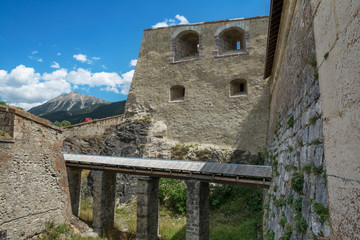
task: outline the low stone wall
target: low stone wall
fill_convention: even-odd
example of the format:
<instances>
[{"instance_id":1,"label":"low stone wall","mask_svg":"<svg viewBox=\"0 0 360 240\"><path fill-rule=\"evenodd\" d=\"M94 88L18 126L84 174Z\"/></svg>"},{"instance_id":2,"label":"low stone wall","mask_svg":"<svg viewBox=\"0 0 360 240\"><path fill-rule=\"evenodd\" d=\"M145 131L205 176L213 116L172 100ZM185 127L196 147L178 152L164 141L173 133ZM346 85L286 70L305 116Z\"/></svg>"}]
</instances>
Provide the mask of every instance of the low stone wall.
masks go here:
<instances>
[{"instance_id":1,"label":"low stone wall","mask_svg":"<svg viewBox=\"0 0 360 240\"><path fill-rule=\"evenodd\" d=\"M116 116L109 117L107 118L99 119L84 123L82 123L74 125L64 128L64 131L63 136L65 140L68 137L72 137L93 136L98 136L103 134L110 126L114 126L120 124L123 120L123 115L118 115Z\"/></svg>"},{"instance_id":2,"label":"low stone wall","mask_svg":"<svg viewBox=\"0 0 360 240\"><path fill-rule=\"evenodd\" d=\"M0 138L0 231L6 231L7 239L26 239L40 233L45 230L45 223L52 221L56 223L66 222L71 215L71 210L67 182L67 176L62 154L62 142L61 129L54 126L49 122L26 112L14 108L4 107L0 107L0 125L5 123L14 127L10 138Z\"/></svg>"}]
</instances>

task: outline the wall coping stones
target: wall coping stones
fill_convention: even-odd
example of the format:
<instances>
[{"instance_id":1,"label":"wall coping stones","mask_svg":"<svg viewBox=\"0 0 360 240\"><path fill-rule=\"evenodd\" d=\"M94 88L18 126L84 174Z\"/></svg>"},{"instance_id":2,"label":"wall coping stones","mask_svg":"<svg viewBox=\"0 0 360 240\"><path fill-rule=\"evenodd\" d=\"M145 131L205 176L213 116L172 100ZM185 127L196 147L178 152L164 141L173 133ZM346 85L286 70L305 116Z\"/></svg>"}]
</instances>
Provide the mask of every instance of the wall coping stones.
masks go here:
<instances>
[{"instance_id":1,"label":"wall coping stones","mask_svg":"<svg viewBox=\"0 0 360 240\"><path fill-rule=\"evenodd\" d=\"M122 114L118 115L117 115L105 118L93 120L88 122L78 123L80 124L75 124L70 126L64 127L64 130L66 130L76 127L85 125L90 124L88 125L93 124L101 121L105 121L113 118L123 118L124 115Z\"/></svg>"},{"instance_id":2,"label":"wall coping stones","mask_svg":"<svg viewBox=\"0 0 360 240\"><path fill-rule=\"evenodd\" d=\"M57 127L54 125L49 121L40 117L34 115L23 110L18 109L14 107L8 106L0 106L0 112L8 112L12 113L21 117L35 122L44 126L60 132L64 132L63 131L61 128Z\"/></svg>"}]
</instances>

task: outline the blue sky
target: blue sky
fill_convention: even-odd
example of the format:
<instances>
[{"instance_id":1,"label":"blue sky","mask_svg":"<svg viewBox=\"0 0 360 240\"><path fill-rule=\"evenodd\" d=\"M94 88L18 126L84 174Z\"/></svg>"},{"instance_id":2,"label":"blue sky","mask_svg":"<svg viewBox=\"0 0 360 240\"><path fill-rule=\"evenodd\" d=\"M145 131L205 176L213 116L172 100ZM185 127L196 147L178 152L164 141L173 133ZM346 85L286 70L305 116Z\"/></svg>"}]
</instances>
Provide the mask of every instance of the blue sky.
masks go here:
<instances>
[{"instance_id":1,"label":"blue sky","mask_svg":"<svg viewBox=\"0 0 360 240\"><path fill-rule=\"evenodd\" d=\"M165 1L81 0L0 0L0 100L4 100L8 103L29 109L61 94L73 91L102 98L112 102L126 99L139 51L143 29L174 24L181 24L203 22L236 18L269 15L270 0L239 0L175 1L169 0Z\"/></svg>"}]
</instances>

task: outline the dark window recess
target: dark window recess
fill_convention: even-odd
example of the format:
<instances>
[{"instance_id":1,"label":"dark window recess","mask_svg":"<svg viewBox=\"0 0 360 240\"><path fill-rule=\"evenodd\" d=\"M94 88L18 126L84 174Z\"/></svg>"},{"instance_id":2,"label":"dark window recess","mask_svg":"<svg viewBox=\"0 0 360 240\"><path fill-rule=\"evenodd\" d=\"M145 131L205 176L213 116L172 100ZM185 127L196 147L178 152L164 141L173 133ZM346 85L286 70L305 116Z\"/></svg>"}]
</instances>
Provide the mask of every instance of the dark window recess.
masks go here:
<instances>
[{"instance_id":1,"label":"dark window recess","mask_svg":"<svg viewBox=\"0 0 360 240\"><path fill-rule=\"evenodd\" d=\"M236 96L247 95L247 84L246 80L242 79L235 79L230 82L230 96Z\"/></svg>"},{"instance_id":2,"label":"dark window recess","mask_svg":"<svg viewBox=\"0 0 360 240\"><path fill-rule=\"evenodd\" d=\"M2 230L4 231L0 231L0 240L7 240L7 230Z\"/></svg>"},{"instance_id":3,"label":"dark window recess","mask_svg":"<svg viewBox=\"0 0 360 240\"><path fill-rule=\"evenodd\" d=\"M219 34L217 44L218 50L220 54L225 54L230 53L234 51L241 51L239 50L245 51L246 49L246 43L245 32L243 29L235 27L231 27L231 28L226 29L222 32Z\"/></svg>"},{"instance_id":4,"label":"dark window recess","mask_svg":"<svg viewBox=\"0 0 360 240\"><path fill-rule=\"evenodd\" d=\"M185 96L185 87L180 85L175 85L177 86L172 86L170 89L170 101L183 101Z\"/></svg>"},{"instance_id":5,"label":"dark window recess","mask_svg":"<svg viewBox=\"0 0 360 240\"><path fill-rule=\"evenodd\" d=\"M174 57L175 61L178 60L197 57L199 56L200 42L199 43L200 38L198 33L190 30L191 31L186 31L180 34L176 37L175 42L175 55Z\"/></svg>"}]
</instances>

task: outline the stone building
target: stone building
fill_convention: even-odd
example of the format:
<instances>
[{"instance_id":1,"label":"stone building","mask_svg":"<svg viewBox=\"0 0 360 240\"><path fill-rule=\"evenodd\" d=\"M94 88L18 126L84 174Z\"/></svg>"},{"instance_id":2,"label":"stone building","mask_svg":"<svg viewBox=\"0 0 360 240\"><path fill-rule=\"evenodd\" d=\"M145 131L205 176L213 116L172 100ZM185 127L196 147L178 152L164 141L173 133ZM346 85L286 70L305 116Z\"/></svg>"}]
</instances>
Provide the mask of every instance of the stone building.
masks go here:
<instances>
[{"instance_id":1,"label":"stone building","mask_svg":"<svg viewBox=\"0 0 360 240\"><path fill-rule=\"evenodd\" d=\"M169 139L185 143L213 144L226 147L235 148L255 153L265 148L265 142L269 110L268 106L269 92L267 83L263 79L263 68L264 64L267 33L268 17L255 17L249 18L201 23L144 30L140 51L136 68L126 105L126 116L137 114L150 114L155 121L164 121L167 127L167 135Z\"/></svg>"}]
</instances>

